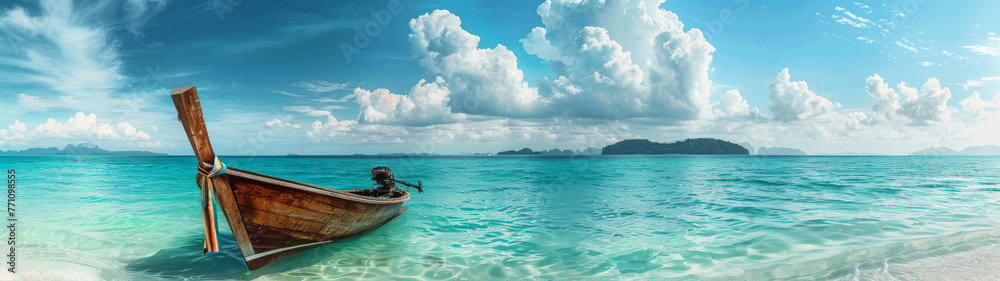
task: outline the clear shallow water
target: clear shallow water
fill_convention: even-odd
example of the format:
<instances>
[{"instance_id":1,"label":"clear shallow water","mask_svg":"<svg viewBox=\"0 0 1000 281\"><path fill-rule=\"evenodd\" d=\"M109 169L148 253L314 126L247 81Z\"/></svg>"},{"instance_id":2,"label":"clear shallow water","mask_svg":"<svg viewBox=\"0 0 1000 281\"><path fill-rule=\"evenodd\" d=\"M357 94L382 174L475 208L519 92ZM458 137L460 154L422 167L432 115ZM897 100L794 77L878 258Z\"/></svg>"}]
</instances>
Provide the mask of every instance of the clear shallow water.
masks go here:
<instances>
[{"instance_id":1,"label":"clear shallow water","mask_svg":"<svg viewBox=\"0 0 1000 281\"><path fill-rule=\"evenodd\" d=\"M467 278L476 280L557 279L699 279L722 280L797 279L996 279L1000 266L1000 157L727 157L613 156L585 158L527 157L433 157L409 159L368 157L310 158L261 157L257 158L221 157L230 166L340 189L367 188L370 167L389 163L399 179L424 181L426 193L412 195L409 211L383 227L362 237L314 249L251 273L247 280L366 279L437 280ZM221 227L222 252L202 257L198 187L194 183L194 157L0 157L0 169L17 168L19 211L19 277L33 279L233 279L246 269L228 227Z\"/></svg>"}]
</instances>

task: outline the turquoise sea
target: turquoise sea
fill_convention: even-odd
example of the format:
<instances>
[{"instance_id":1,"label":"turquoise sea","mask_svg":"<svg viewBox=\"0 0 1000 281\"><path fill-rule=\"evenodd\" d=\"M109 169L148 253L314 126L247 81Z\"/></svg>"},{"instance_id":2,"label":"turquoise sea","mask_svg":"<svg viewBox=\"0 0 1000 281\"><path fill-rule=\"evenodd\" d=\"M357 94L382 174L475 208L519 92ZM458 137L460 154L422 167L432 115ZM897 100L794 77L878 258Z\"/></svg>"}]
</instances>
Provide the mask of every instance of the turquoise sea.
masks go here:
<instances>
[{"instance_id":1,"label":"turquoise sea","mask_svg":"<svg viewBox=\"0 0 1000 281\"><path fill-rule=\"evenodd\" d=\"M407 212L389 224L362 237L317 248L256 271L243 279L264 280L376 279L381 280L564 280L767 280L771 279L894 280L996 279L1000 274L1000 157L816 157L690 156L503 157L439 157L411 158L363 157L219 157L230 166L339 189L366 188L372 166L389 164L398 179L424 182L426 193L412 195ZM201 256L202 231L194 157L50 157L0 157L0 169L17 169L17 278L28 280L116 279L125 280L234 279L246 268L226 223L220 223L222 252Z\"/></svg>"}]
</instances>

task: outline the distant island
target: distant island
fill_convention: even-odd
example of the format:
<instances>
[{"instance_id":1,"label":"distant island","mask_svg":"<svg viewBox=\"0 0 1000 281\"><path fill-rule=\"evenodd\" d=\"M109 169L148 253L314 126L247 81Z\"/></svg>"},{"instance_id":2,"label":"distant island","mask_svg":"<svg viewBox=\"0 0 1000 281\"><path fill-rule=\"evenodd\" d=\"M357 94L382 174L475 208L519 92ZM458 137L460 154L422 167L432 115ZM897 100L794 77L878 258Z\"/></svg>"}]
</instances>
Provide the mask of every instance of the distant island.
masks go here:
<instances>
[{"instance_id":1,"label":"distant island","mask_svg":"<svg viewBox=\"0 0 1000 281\"><path fill-rule=\"evenodd\" d=\"M739 143L739 145L740 145L747 149L750 155L754 155L756 152L756 151L752 145L750 143L746 142Z\"/></svg>"},{"instance_id":2,"label":"distant island","mask_svg":"<svg viewBox=\"0 0 1000 281\"><path fill-rule=\"evenodd\" d=\"M512 150L502 151L495 154L498 155L532 155L555 156L562 156L585 155L601 155L600 150L593 148L588 148L581 151L575 151L567 149L563 150L557 149L534 151L529 148L525 148L518 150Z\"/></svg>"},{"instance_id":3,"label":"distant island","mask_svg":"<svg viewBox=\"0 0 1000 281\"><path fill-rule=\"evenodd\" d=\"M63 149L61 150L55 147L43 148L34 148L18 151L14 150L6 151L0 151L0 156L38 156L61 155L94 155L117 156L168 156L167 154L144 151L110 151L99 148L97 145L88 143L83 143L78 145L68 145Z\"/></svg>"},{"instance_id":4,"label":"distant island","mask_svg":"<svg viewBox=\"0 0 1000 281\"><path fill-rule=\"evenodd\" d=\"M1000 156L1000 147L993 145L986 145L984 146L974 146L965 148L960 151L956 151L947 147L928 148L923 150L911 153L912 156Z\"/></svg>"},{"instance_id":5,"label":"distant island","mask_svg":"<svg viewBox=\"0 0 1000 281\"><path fill-rule=\"evenodd\" d=\"M711 155L749 155L749 150L741 145L727 141L709 138L697 138L671 143L659 143L650 141L646 139L634 139L624 140L614 144L606 146L602 150L602 155L623 155L646 154L653 155L670 154Z\"/></svg>"},{"instance_id":6,"label":"distant island","mask_svg":"<svg viewBox=\"0 0 1000 281\"><path fill-rule=\"evenodd\" d=\"M765 156L769 155L780 156L793 156L791 155L799 156L803 156L808 154L803 151L798 149L793 148L779 147L773 147L769 148L765 147L761 147L757 152L757 155Z\"/></svg>"},{"instance_id":7,"label":"distant island","mask_svg":"<svg viewBox=\"0 0 1000 281\"><path fill-rule=\"evenodd\" d=\"M528 148L523 148L523 149L515 151L515 150L502 151L497 153L497 155L530 155L541 154L541 152L535 152Z\"/></svg>"}]
</instances>

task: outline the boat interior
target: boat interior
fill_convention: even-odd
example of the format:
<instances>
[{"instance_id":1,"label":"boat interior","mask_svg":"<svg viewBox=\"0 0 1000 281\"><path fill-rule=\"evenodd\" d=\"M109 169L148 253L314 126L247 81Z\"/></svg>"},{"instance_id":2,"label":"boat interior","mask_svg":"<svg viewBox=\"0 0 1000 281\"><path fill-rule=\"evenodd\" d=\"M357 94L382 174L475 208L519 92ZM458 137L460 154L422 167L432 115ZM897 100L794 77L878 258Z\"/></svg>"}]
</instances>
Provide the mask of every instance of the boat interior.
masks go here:
<instances>
[{"instance_id":1,"label":"boat interior","mask_svg":"<svg viewBox=\"0 0 1000 281\"><path fill-rule=\"evenodd\" d=\"M391 198L396 198L401 197L405 194L398 189L391 190L391 191L387 190L383 190L376 188L371 188L369 189L353 190L348 192L358 195L368 197Z\"/></svg>"},{"instance_id":2,"label":"boat interior","mask_svg":"<svg viewBox=\"0 0 1000 281\"><path fill-rule=\"evenodd\" d=\"M331 191L343 194L347 194L370 198L381 201L383 200L400 198L408 195L404 191L397 188L390 190L386 190L377 188L373 188L354 190L338 190L300 182L248 171L230 167L230 176L246 177L248 176L258 181L264 181L273 184L288 186L295 186L304 189L309 189L321 191Z\"/></svg>"}]
</instances>

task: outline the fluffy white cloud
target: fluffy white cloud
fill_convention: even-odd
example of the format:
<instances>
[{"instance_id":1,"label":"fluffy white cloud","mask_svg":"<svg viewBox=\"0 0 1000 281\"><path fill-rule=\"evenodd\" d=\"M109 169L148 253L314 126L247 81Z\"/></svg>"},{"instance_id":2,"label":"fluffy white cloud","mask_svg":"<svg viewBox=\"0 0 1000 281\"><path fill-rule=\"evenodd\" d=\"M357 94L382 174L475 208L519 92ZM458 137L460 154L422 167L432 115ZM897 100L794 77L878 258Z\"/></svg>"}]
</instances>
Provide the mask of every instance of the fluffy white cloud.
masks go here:
<instances>
[{"instance_id":1,"label":"fluffy white cloud","mask_svg":"<svg viewBox=\"0 0 1000 281\"><path fill-rule=\"evenodd\" d=\"M552 98L554 107L570 116L607 118L655 117L677 120L687 120L710 116L711 112L709 71L714 49L705 39L700 30L692 28L685 33L683 24L674 13L658 8L665 1L573 1L549 0L540 5L537 10L545 27L535 27L522 42L528 52L547 60L553 60L554 78L543 81L540 90Z\"/></svg>"},{"instance_id":2,"label":"fluffy white cloud","mask_svg":"<svg viewBox=\"0 0 1000 281\"><path fill-rule=\"evenodd\" d=\"M17 120L15 120L15 123L11 125L9 125L9 129L10 129L12 133L26 132L27 130L26 126L22 123Z\"/></svg>"},{"instance_id":3,"label":"fluffy white cloud","mask_svg":"<svg viewBox=\"0 0 1000 281\"><path fill-rule=\"evenodd\" d=\"M544 103L535 88L530 87L523 80L523 72L517 68L517 57L503 45L482 49L478 48L480 38L462 29L460 18L445 10L437 10L410 21L411 32L409 39L412 45L412 54L419 59L419 64L432 73L443 77L447 82L446 87L451 91L450 105L453 111L480 115L525 116L538 114L534 111Z\"/></svg>"},{"instance_id":4,"label":"fluffy white cloud","mask_svg":"<svg viewBox=\"0 0 1000 281\"><path fill-rule=\"evenodd\" d=\"M874 103L872 107L872 122L883 122L892 121L897 115L897 113L901 108L899 96L894 89L890 88L881 76L874 74L866 79L866 91L873 99Z\"/></svg>"},{"instance_id":5,"label":"fluffy white cloud","mask_svg":"<svg viewBox=\"0 0 1000 281\"><path fill-rule=\"evenodd\" d=\"M788 122L827 116L839 108L839 104L835 104L829 100L816 94L808 88L806 81L790 81L789 70L785 67L768 86L770 109L776 120Z\"/></svg>"},{"instance_id":6,"label":"fluffy white cloud","mask_svg":"<svg viewBox=\"0 0 1000 281\"><path fill-rule=\"evenodd\" d=\"M353 126L357 124L357 121L351 120L338 121L337 119L332 116L327 116L327 123L324 123L318 120L314 121L311 127L311 131L307 132L307 135L314 140L326 139L340 135L345 134L350 131Z\"/></svg>"},{"instance_id":7,"label":"fluffy white cloud","mask_svg":"<svg viewBox=\"0 0 1000 281\"><path fill-rule=\"evenodd\" d=\"M93 142L97 140L142 141L148 141L152 138L146 132L138 130L128 122L121 122L114 126L108 123L99 122L97 115L92 113L88 115L82 112L78 112L64 123L56 121L52 118L32 129L28 129L26 125L17 120L12 125L8 125L9 131L0 129L0 142L21 141L31 141L57 139Z\"/></svg>"},{"instance_id":8,"label":"fluffy white cloud","mask_svg":"<svg viewBox=\"0 0 1000 281\"><path fill-rule=\"evenodd\" d=\"M866 79L866 90L874 99L871 122L890 122L904 118L911 125L924 125L948 121L953 110L946 105L951 96L950 89L942 88L938 79L930 77L920 90L909 86L904 82L900 82L895 89L890 88L881 76L875 74Z\"/></svg>"},{"instance_id":9,"label":"fluffy white cloud","mask_svg":"<svg viewBox=\"0 0 1000 281\"><path fill-rule=\"evenodd\" d=\"M413 105L412 109L402 110L400 115L404 124L415 126L422 126L435 124L459 122L465 118L465 115L460 113L452 113L452 109L449 105L451 94L450 90L446 87L443 78L439 76L431 84L422 79L411 89L407 98Z\"/></svg>"},{"instance_id":10,"label":"fluffy white cloud","mask_svg":"<svg viewBox=\"0 0 1000 281\"><path fill-rule=\"evenodd\" d=\"M65 136L76 133L79 134L86 134L95 135L100 138L115 139L119 136L112 125L105 123L98 123L96 114L91 114L87 115L79 111L74 117L70 117L65 124L57 122L52 118L47 119L46 123L40 125L32 131L38 135Z\"/></svg>"},{"instance_id":11,"label":"fluffy white cloud","mask_svg":"<svg viewBox=\"0 0 1000 281\"><path fill-rule=\"evenodd\" d=\"M146 133L138 130L132 125L127 122L123 122L116 125L117 131L121 133L124 139L133 140L150 140L150 136Z\"/></svg>"},{"instance_id":12,"label":"fluffy white cloud","mask_svg":"<svg viewBox=\"0 0 1000 281\"><path fill-rule=\"evenodd\" d=\"M131 135L135 135L137 132L136 128L127 122L122 122L124 123L120 123L117 125L117 129L122 132L126 135L130 136Z\"/></svg>"},{"instance_id":13,"label":"fluffy white cloud","mask_svg":"<svg viewBox=\"0 0 1000 281\"><path fill-rule=\"evenodd\" d=\"M982 119L996 116L997 109L1000 109L1000 93L994 95L990 101L983 100L979 92L974 92L971 96L959 102L963 112L964 113L969 115L976 119Z\"/></svg>"},{"instance_id":14,"label":"fluffy white cloud","mask_svg":"<svg viewBox=\"0 0 1000 281\"><path fill-rule=\"evenodd\" d=\"M422 67L437 76L433 83L422 79L406 95L394 94L385 89L356 89L353 95L359 106L358 125L428 126L461 122L470 114L480 118L567 116L605 119L612 118L652 117L678 121L714 116L709 98L711 85L709 77L712 47L697 28L686 32L677 16L658 7L663 1L641 2L577 3L562 1L548 1L537 8L545 27L537 27L521 42L529 52L552 62L556 78L542 81L543 98L538 89L527 86L514 54L501 44L491 48L478 48L480 38L462 29L460 19L448 11L438 10L410 20L412 52ZM738 93L725 96L719 112L730 118L759 117L759 111L753 111ZM296 107L286 109L307 112L312 108ZM626 11L624 16L613 11Z\"/></svg>"},{"instance_id":15,"label":"fluffy white cloud","mask_svg":"<svg viewBox=\"0 0 1000 281\"><path fill-rule=\"evenodd\" d=\"M265 126L273 128L301 128L301 125L297 124L289 123L293 120L293 116L289 115L286 115L285 119L277 118L273 120L269 121L265 121ZM154 130L156 129L154 126Z\"/></svg>"},{"instance_id":16,"label":"fluffy white cloud","mask_svg":"<svg viewBox=\"0 0 1000 281\"><path fill-rule=\"evenodd\" d=\"M760 119L764 118L757 108L753 108L751 109L746 100L745 101L738 89L733 89L728 91L722 96L718 102L713 104L714 113L717 118L742 119Z\"/></svg>"},{"instance_id":17,"label":"fluffy white cloud","mask_svg":"<svg viewBox=\"0 0 1000 281\"><path fill-rule=\"evenodd\" d=\"M323 122L319 120L314 121L310 129L307 133L311 140L316 141L322 141L335 140L341 142L386 143L401 143L405 141L409 132L406 127L399 126L376 124L359 124L359 122L354 120L338 120L332 116L327 116L327 122Z\"/></svg>"},{"instance_id":18,"label":"fluffy white cloud","mask_svg":"<svg viewBox=\"0 0 1000 281\"><path fill-rule=\"evenodd\" d=\"M553 61L560 60L558 61L563 61L567 64L572 64L572 57L562 57L558 48L550 44L548 40L545 37L546 29L539 27L534 27L527 37L518 41L522 43L525 50L528 54L534 55L544 60Z\"/></svg>"},{"instance_id":19,"label":"fluffy white cloud","mask_svg":"<svg viewBox=\"0 0 1000 281\"><path fill-rule=\"evenodd\" d=\"M411 126L424 126L436 124L451 123L463 120L465 115L460 113L453 113L449 103L451 93L448 88L444 86L445 82L442 77L437 77L435 81L430 83L422 79L410 90L409 95L401 95L393 94L386 89L378 89L371 91L357 88L354 93L360 110L358 120L360 124L399 124Z\"/></svg>"},{"instance_id":20,"label":"fluffy white cloud","mask_svg":"<svg viewBox=\"0 0 1000 281\"><path fill-rule=\"evenodd\" d=\"M359 105L360 111L358 118L359 123L364 124L375 124L397 122L398 118L396 115L396 111L411 110L414 105L409 99L402 95L392 94L389 90L382 88L371 91L359 88L355 89L356 101Z\"/></svg>"},{"instance_id":21,"label":"fluffy white cloud","mask_svg":"<svg viewBox=\"0 0 1000 281\"><path fill-rule=\"evenodd\" d=\"M575 63L567 68L567 73L549 85L557 106L571 116L588 117L633 117L651 106L647 88L643 83L644 71L637 65L633 63L629 52L623 50L622 46L610 38L605 28L588 26L579 31L578 44L579 48L572 55L575 59Z\"/></svg>"}]
</instances>

